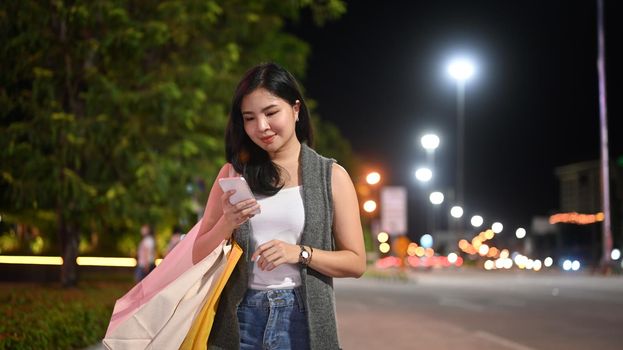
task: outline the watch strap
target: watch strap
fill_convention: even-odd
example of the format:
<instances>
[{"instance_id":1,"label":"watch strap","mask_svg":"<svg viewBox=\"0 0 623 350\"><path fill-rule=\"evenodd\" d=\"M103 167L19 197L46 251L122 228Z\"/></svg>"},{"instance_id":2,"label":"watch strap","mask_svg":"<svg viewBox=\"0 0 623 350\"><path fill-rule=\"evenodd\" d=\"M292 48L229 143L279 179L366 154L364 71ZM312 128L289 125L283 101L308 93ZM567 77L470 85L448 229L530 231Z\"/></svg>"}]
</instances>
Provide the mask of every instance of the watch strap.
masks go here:
<instances>
[{"instance_id":1,"label":"watch strap","mask_svg":"<svg viewBox=\"0 0 623 350\"><path fill-rule=\"evenodd\" d=\"M308 265L311 260L311 253L305 249L306 248L302 245L299 245L301 249L301 251L299 255L299 263L306 266L307 265ZM307 257L305 256L306 254L307 256Z\"/></svg>"}]
</instances>

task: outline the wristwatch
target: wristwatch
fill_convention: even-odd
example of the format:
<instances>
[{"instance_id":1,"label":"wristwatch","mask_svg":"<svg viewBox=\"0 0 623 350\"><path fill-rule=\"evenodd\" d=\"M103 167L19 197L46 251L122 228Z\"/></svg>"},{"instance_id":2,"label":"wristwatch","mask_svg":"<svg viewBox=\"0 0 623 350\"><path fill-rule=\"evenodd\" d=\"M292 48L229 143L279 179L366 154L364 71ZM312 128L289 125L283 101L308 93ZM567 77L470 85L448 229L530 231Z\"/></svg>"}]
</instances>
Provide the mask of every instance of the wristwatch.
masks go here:
<instances>
[{"instance_id":1,"label":"wristwatch","mask_svg":"<svg viewBox=\"0 0 623 350\"><path fill-rule=\"evenodd\" d=\"M307 266L311 260L312 255L311 252L307 251L303 245L300 245L301 251L299 257L299 263L305 266Z\"/></svg>"}]
</instances>

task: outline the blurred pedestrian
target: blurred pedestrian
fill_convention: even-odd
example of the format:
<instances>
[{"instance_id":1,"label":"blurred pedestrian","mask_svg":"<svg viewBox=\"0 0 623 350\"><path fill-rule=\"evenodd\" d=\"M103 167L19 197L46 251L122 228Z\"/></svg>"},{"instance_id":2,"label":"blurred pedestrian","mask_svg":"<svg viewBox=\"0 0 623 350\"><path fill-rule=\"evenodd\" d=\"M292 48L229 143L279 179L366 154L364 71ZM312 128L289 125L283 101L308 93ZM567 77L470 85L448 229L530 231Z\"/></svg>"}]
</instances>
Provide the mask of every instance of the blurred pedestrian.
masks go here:
<instances>
[{"instance_id":1,"label":"blurred pedestrian","mask_svg":"<svg viewBox=\"0 0 623 350\"><path fill-rule=\"evenodd\" d=\"M149 274L155 267L155 259L156 247L153 229L151 225L145 224L141 226L140 231L142 238L138 246L137 253L137 265L135 271L135 282L139 282Z\"/></svg>"}]
</instances>

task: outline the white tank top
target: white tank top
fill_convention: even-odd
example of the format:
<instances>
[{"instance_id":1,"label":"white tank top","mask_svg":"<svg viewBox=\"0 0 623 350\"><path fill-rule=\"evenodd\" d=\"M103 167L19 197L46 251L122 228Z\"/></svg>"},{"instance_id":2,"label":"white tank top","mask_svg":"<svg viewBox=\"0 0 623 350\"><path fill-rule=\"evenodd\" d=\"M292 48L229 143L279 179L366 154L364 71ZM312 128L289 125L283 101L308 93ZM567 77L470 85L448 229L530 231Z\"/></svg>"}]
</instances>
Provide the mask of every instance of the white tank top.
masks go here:
<instances>
[{"instance_id":1,"label":"white tank top","mask_svg":"<svg viewBox=\"0 0 623 350\"><path fill-rule=\"evenodd\" d=\"M305 216L302 195L302 186L283 188L273 196L255 196L261 208L261 213L250 219L251 229L250 244L251 254L255 252L260 245L274 239L278 239L291 244L298 244L304 227ZM301 284L300 269L299 264L283 264L270 271L262 271L255 262L251 262L249 281L249 288L258 290L275 289L288 289L297 287Z\"/></svg>"}]
</instances>

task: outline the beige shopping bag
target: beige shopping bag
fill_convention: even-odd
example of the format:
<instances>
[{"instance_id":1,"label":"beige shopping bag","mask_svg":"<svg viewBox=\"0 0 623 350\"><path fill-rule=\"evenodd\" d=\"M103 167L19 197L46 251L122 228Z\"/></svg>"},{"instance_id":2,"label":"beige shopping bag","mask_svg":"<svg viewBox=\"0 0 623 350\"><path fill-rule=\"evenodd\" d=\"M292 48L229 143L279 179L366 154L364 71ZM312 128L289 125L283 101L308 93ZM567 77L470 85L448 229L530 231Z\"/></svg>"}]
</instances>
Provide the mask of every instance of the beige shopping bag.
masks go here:
<instances>
[{"instance_id":1,"label":"beige shopping bag","mask_svg":"<svg viewBox=\"0 0 623 350\"><path fill-rule=\"evenodd\" d=\"M209 295L213 294L228 262L228 255L233 246L225 241L210 254L197 264L191 267L161 290L148 301L137 309L132 315L127 317L110 332L106 334L103 343L106 348L111 350L166 349L178 349L184 340L194 320L203 307Z\"/></svg>"}]
</instances>

